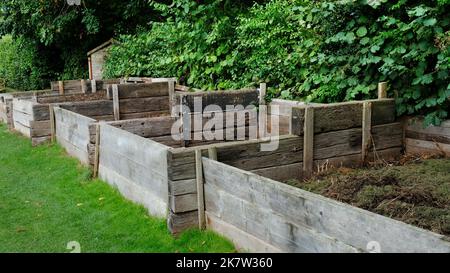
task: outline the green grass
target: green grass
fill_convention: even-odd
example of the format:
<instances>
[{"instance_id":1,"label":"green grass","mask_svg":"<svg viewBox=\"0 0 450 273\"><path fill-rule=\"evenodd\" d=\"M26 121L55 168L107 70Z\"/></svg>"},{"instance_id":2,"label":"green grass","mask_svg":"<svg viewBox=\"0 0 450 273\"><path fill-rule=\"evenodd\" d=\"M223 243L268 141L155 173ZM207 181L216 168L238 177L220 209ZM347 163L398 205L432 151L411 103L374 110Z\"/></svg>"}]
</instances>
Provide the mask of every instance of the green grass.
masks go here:
<instances>
[{"instance_id":1,"label":"green grass","mask_svg":"<svg viewBox=\"0 0 450 273\"><path fill-rule=\"evenodd\" d=\"M82 252L234 252L234 247L230 242L211 232L202 232L198 230L191 230L182 234L175 239L168 232L165 220L149 217L145 209L122 198L118 192L100 180L91 181L89 170L79 165L75 159L68 158L62 149L56 145L48 145L32 148L28 139L7 132L4 125L0 125L0 252L70 252L66 248L68 242L75 241L80 243Z\"/></svg>"}]
</instances>

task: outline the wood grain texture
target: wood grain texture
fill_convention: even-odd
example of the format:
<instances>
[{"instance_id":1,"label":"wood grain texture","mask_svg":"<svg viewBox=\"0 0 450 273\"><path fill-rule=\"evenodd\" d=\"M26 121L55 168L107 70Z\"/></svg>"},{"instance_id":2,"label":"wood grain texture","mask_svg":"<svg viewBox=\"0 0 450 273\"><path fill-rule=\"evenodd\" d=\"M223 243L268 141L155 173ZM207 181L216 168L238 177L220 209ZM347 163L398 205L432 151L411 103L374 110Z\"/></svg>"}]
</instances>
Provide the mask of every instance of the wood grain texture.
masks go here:
<instances>
[{"instance_id":1,"label":"wood grain texture","mask_svg":"<svg viewBox=\"0 0 450 273\"><path fill-rule=\"evenodd\" d=\"M382 247L382 252L450 252L450 243L445 240L443 236L382 216L314 194L265 178L252 174L218 162L203 158L205 182L206 212L231 225L283 251L290 252L354 252L367 251L367 244L372 241L378 241Z\"/></svg>"},{"instance_id":2,"label":"wood grain texture","mask_svg":"<svg viewBox=\"0 0 450 273\"><path fill-rule=\"evenodd\" d=\"M355 101L353 102L338 103L314 106L315 116L314 133L320 133L342 130L353 128L361 127L361 123L363 112L363 105L364 101ZM365 101L372 103L372 125L377 125L391 123L395 122L396 115L395 108L395 101L390 99L383 100L373 100ZM303 127L305 111L305 107L293 108L292 121L292 133L298 135L303 135Z\"/></svg>"}]
</instances>

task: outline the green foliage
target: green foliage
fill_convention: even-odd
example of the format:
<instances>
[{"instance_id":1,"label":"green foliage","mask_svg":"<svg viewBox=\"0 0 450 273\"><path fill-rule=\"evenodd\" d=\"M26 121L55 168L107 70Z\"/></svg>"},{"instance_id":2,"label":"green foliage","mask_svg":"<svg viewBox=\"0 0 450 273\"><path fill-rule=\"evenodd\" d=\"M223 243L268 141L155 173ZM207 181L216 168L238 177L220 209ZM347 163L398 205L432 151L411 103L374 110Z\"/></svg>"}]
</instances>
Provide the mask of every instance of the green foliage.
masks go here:
<instances>
[{"instance_id":1,"label":"green foliage","mask_svg":"<svg viewBox=\"0 0 450 273\"><path fill-rule=\"evenodd\" d=\"M14 44L20 44L23 54L31 58L26 63L36 76L41 75L41 80L48 85L50 80L55 80L87 78L88 74L87 58L86 53L119 33L127 33L134 32L137 28L146 26L153 14L147 0L131 0L126 2L119 0L83 0L81 6L69 6L66 0L43 0L39 1L19 0L2 0L0 4L0 33L13 35ZM42 88L41 84L32 80L27 84L23 84L28 89ZM18 74L13 81L20 82L20 78L26 78L28 74ZM13 71L8 73L17 73Z\"/></svg>"},{"instance_id":2,"label":"green foliage","mask_svg":"<svg viewBox=\"0 0 450 273\"><path fill-rule=\"evenodd\" d=\"M10 36L4 36L0 41L0 78L5 80L6 86L21 90L38 89L43 88L46 84L43 80L45 77L44 73L41 69L41 65L35 62L39 60L39 53L34 45L21 38L13 40Z\"/></svg>"},{"instance_id":3,"label":"green foliage","mask_svg":"<svg viewBox=\"0 0 450 273\"><path fill-rule=\"evenodd\" d=\"M165 76L169 75L179 77L182 82L207 89L217 86L226 86L226 82L218 84L223 79L231 79L228 69L233 65L233 61L230 57L234 48L235 32L238 23L237 17L240 13L245 12L247 8L253 1L212 0L200 2L186 0L177 0L171 6L157 2L152 1L152 6L168 19L163 22L152 22L151 29L133 36L124 36L120 37L121 45L111 49L105 72L108 78L120 75L138 75Z\"/></svg>"},{"instance_id":4,"label":"green foliage","mask_svg":"<svg viewBox=\"0 0 450 273\"><path fill-rule=\"evenodd\" d=\"M310 91L309 99L319 101L348 100L373 97L378 82L387 80L390 84L390 90L397 93L398 114L427 114L427 123L439 124L440 120L448 116L450 91L449 86L449 68L450 64L449 37L450 32L449 1L432 2L428 1L383 1L381 5L371 6L372 1L346 1L333 3L329 2L317 4L308 10L311 20L307 21L318 34L322 42L313 62L305 64L310 72L300 88L300 92Z\"/></svg>"},{"instance_id":5,"label":"green foliage","mask_svg":"<svg viewBox=\"0 0 450 273\"><path fill-rule=\"evenodd\" d=\"M106 68L108 76L131 75L162 76L178 76L183 83L202 89L244 87L266 81L272 88L269 96L324 102L332 102L375 97L378 82L387 80L390 84L391 96L397 95L398 114L427 114L427 122L436 124L448 116L450 91L449 86L449 68L450 64L449 43L449 0L431 1L331 1L275 0L253 5L240 1L240 7L227 7L229 1L222 0L198 2L185 0L178 0L171 6L153 3L165 21L152 23L151 28L136 35L122 36L118 45L113 48Z\"/></svg>"}]
</instances>

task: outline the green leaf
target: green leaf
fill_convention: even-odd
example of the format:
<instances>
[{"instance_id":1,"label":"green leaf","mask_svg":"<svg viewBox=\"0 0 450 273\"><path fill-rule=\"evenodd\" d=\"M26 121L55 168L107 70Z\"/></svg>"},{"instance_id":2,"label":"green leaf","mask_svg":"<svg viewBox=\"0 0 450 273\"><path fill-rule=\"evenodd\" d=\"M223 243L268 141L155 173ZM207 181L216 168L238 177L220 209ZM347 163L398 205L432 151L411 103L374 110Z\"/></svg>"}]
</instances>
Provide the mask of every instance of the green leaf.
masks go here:
<instances>
[{"instance_id":1,"label":"green leaf","mask_svg":"<svg viewBox=\"0 0 450 273\"><path fill-rule=\"evenodd\" d=\"M375 53L379 51L380 50L380 46L376 45L373 45L370 50L372 53Z\"/></svg>"},{"instance_id":2,"label":"green leaf","mask_svg":"<svg viewBox=\"0 0 450 273\"><path fill-rule=\"evenodd\" d=\"M362 26L364 27L361 27L358 29L356 33L358 37L364 37L367 33L368 32L366 27Z\"/></svg>"},{"instance_id":3,"label":"green leaf","mask_svg":"<svg viewBox=\"0 0 450 273\"><path fill-rule=\"evenodd\" d=\"M369 43L370 41L371 40L367 37L365 37L361 39L360 42L361 45L365 45Z\"/></svg>"},{"instance_id":4,"label":"green leaf","mask_svg":"<svg viewBox=\"0 0 450 273\"><path fill-rule=\"evenodd\" d=\"M426 26L434 26L437 22L438 21L434 18L429 18L431 19L427 19L423 21L423 25Z\"/></svg>"}]
</instances>

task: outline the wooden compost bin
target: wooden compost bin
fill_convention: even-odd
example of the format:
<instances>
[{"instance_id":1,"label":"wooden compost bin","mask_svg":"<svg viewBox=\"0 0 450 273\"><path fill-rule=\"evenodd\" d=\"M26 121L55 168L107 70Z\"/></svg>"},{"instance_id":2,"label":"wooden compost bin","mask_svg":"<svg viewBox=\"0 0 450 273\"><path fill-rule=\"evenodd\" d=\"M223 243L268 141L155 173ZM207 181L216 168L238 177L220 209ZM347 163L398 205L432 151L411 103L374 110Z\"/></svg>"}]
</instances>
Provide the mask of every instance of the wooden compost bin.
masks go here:
<instances>
[{"instance_id":1,"label":"wooden compost bin","mask_svg":"<svg viewBox=\"0 0 450 273\"><path fill-rule=\"evenodd\" d=\"M206 158L202 158L204 178L205 214L207 227L231 239L240 250L256 252L285 252L330 253L367 252L374 250L387 253L410 252L450 252L450 244L444 236L428 231L315 194Z\"/></svg>"},{"instance_id":2,"label":"wooden compost bin","mask_svg":"<svg viewBox=\"0 0 450 273\"><path fill-rule=\"evenodd\" d=\"M402 139L402 124L395 122L395 110L393 100L375 100L371 101L325 105L305 106L293 109L292 127L297 136L280 137L280 144L278 149L272 152L264 152L260 149L261 141L253 141L239 145L216 145L212 160L205 157L205 153L199 150L196 157L197 179L204 178L197 184L204 188L204 195L198 199L200 227L206 226L233 240L238 247L244 250L263 252L365 252L378 247L381 252L450 252L450 244L443 236L376 214L280 183L285 180L301 178L315 170L323 170L324 166L345 166L362 165L367 159L386 159L401 155Z\"/></svg>"},{"instance_id":3,"label":"wooden compost bin","mask_svg":"<svg viewBox=\"0 0 450 273\"><path fill-rule=\"evenodd\" d=\"M118 188L121 193L127 198L145 206L152 215L167 217L170 229L173 233L177 233L187 228L197 225L197 202L195 164L195 147L224 141L218 140L189 140L182 137L186 135L193 135L199 132L194 129L189 131L185 134L186 123L193 119L197 112L189 113L182 113L181 117L172 117L168 115L153 118L125 120L110 122L101 122L96 125L96 120L92 115L97 107L92 107L84 102L85 111L78 110L76 105L62 106L54 109L56 125L56 139L64 145L71 143L68 149L70 154L71 147L76 146L84 147L98 143L98 153L94 152L94 159L98 159L98 173L101 178ZM215 104L221 107L228 105L243 105L258 104L258 93L256 89L220 92L202 92L196 93L178 92L175 99L166 99L168 105L175 101L183 105L188 109L194 110L194 98L202 97L204 105ZM223 128L215 128L219 133L232 132L233 137L238 130L244 130L247 137L254 121L248 114L243 124L237 123L225 124ZM117 97L129 96L137 91L121 89L133 85L119 85ZM179 127L179 139L173 139L172 128L176 122ZM84 161L89 157L89 150L83 150L83 156L71 153ZM154 95L162 93L153 89L146 89ZM202 124L206 124L211 117L202 118ZM233 115L241 111L234 109ZM250 110L241 110L247 114ZM233 140L230 145L237 142ZM156 85L152 84L147 87Z\"/></svg>"},{"instance_id":4,"label":"wooden compost bin","mask_svg":"<svg viewBox=\"0 0 450 273\"><path fill-rule=\"evenodd\" d=\"M106 91L100 92L89 94L52 95L37 95L27 99L19 98L15 98L12 103L13 107L13 112L12 116L14 129L32 140L32 146L38 145L49 140L50 140L51 131L50 114L50 105L76 101L89 101L106 99Z\"/></svg>"},{"instance_id":5,"label":"wooden compost bin","mask_svg":"<svg viewBox=\"0 0 450 273\"><path fill-rule=\"evenodd\" d=\"M450 120L442 122L440 126L435 126L431 125L427 127L424 127L424 122L423 118L412 118L407 120L405 128L405 145L407 154L436 154L450 157Z\"/></svg>"},{"instance_id":6,"label":"wooden compost bin","mask_svg":"<svg viewBox=\"0 0 450 273\"><path fill-rule=\"evenodd\" d=\"M17 98L26 99L26 98L30 99L38 95L49 95L54 93L50 90L41 90L39 91L30 91L22 92L6 93L0 94L0 122L6 123L7 124L9 129L13 129L13 119L12 115L13 111L12 112L13 104L12 106L13 99Z\"/></svg>"},{"instance_id":7,"label":"wooden compost bin","mask_svg":"<svg viewBox=\"0 0 450 273\"><path fill-rule=\"evenodd\" d=\"M169 90L174 87L174 82L159 82L161 83L141 84L130 84L112 85L108 90L108 96L110 99L88 102L62 104L58 107L54 107L54 134L57 141L67 150L69 154L77 158L84 164L94 166L95 156L95 147L97 131L97 124L101 121L113 121L138 119L170 115L170 108ZM141 124L139 119L138 125Z\"/></svg>"},{"instance_id":8,"label":"wooden compost bin","mask_svg":"<svg viewBox=\"0 0 450 273\"><path fill-rule=\"evenodd\" d=\"M69 94L86 93L95 93L98 91L105 91L109 85L114 84L119 84L121 81L121 79L116 79L94 80L89 80L82 79L78 80L74 80L58 81L51 82L51 91L58 93L61 95Z\"/></svg>"}]
</instances>

